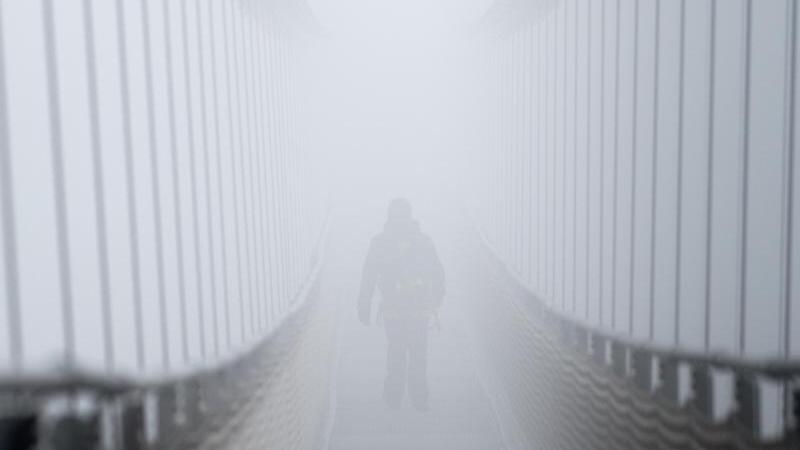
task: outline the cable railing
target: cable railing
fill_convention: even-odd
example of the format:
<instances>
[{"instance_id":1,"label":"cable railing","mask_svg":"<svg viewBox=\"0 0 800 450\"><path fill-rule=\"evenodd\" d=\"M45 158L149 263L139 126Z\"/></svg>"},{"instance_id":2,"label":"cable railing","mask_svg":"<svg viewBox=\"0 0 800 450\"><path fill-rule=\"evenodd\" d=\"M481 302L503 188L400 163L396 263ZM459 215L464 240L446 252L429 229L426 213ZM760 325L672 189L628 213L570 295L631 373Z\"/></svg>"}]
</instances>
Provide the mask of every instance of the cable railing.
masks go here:
<instances>
[{"instance_id":1,"label":"cable railing","mask_svg":"<svg viewBox=\"0 0 800 450\"><path fill-rule=\"evenodd\" d=\"M558 2L516 2L540 7L522 10L529 18L500 34L487 34L478 57L490 100L486 109L486 193L479 205L482 224L503 258L547 304L583 324L637 342L707 354L729 354L753 360L797 358L800 345L798 234L796 133L798 21L796 2L645 0L565 0Z\"/></svg>"},{"instance_id":2,"label":"cable railing","mask_svg":"<svg viewBox=\"0 0 800 450\"><path fill-rule=\"evenodd\" d=\"M500 386L514 418L506 426L516 423L515 435L524 437L513 448L527 448L545 444L554 448L773 448L796 448L800 440L800 361L773 360L755 361L745 358L657 347L645 342L637 342L585 325L552 308L530 290L527 284L509 268L483 235L481 249L473 255L484 279L482 299L489 299L476 316L490 348L487 358L492 362L489 368L501 381ZM787 394L789 412L779 432L765 435L762 427L771 408L762 395L767 389L777 389ZM732 407L720 414L714 407L731 397L735 400Z\"/></svg>"},{"instance_id":3,"label":"cable railing","mask_svg":"<svg viewBox=\"0 0 800 450\"><path fill-rule=\"evenodd\" d=\"M797 123L798 8L796 2L646 0L504 1L508 21L497 11L476 57L485 88L485 190L477 205L478 219L499 256L539 305L565 339L649 393L657 390L679 407L697 401L714 421L737 416L742 427L763 438L783 435L796 424L796 390L800 335L798 213L796 141Z\"/></svg>"},{"instance_id":4,"label":"cable railing","mask_svg":"<svg viewBox=\"0 0 800 450\"><path fill-rule=\"evenodd\" d=\"M312 448L320 439L330 400L327 390L332 369L334 321L336 316L330 310L331 302L321 296L320 287L326 237L319 240L315 264L289 312L272 331L245 350L220 362L177 373L156 377L120 377L98 372L71 370L35 375L28 374L0 379L0 448L102 448L125 449L161 448ZM263 410L280 417L268 423L256 424L248 423L255 410Z\"/></svg>"},{"instance_id":5,"label":"cable railing","mask_svg":"<svg viewBox=\"0 0 800 450\"><path fill-rule=\"evenodd\" d=\"M101 368L113 374L167 374L226 356L269 331L292 306L293 296L310 266L315 237L325 209L310 189L302 188L302 166L308 162L307 150L298 135L298 78L304 50L289 31L247 3L238 1L52 2L3 3L0 14L4 23L0 59L0 158L2 247L0 371L21 376L53 366Z\"/></svg>"},{"instance_id":6,"label":"cable railing","mask_svg":"<svg viewBox=\"0 0 800 450\"><path fill-rule=\"evenodd\" d=\"M3 2L0 6L0 381L0 448L29 448L35 444L62 448L137 448L194 446L202 439L221 436L238 409L252 403L255 392L293 388L289 380L308 368L325 377L324 334L329 322L317 316L318 282L324 239L319 237L327 212L321 193L314 192L303 177L311 156L301 135L303 62L309 44L294 30L304 9L288 2L260 4L242 0L107 2L42 0L30 2ZM310 395L298 403L283 402L274 409L299 426L317 417L311 409L325 398ZM285 438L298 430L290 426L263 439Z\"/></svg>"}]
</instances>

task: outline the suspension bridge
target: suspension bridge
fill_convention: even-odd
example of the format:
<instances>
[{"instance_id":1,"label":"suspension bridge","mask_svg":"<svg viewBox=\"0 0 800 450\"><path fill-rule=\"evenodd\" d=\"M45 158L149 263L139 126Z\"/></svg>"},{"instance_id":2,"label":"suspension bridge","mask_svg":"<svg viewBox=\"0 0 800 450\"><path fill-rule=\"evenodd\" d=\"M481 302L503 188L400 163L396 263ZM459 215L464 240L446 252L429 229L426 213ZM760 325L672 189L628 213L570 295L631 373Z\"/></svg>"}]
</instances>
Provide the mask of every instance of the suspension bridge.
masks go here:
<instances>
[{"instance_id":1,"label":"suspension bridge","mask_svg":"<svg viewBox=\"0 0 800 450\"><path fill-rule=\"evenodd\" d=\"M800 163L796 156L799 6L795 0L495 0L476 18L434 35L406 22L387 43L336 36L304 0L37 0L0 3L0 449L684 449L787 449L800 447ZM381 323L359 325L355 302L370 237L380 231L389 193L410 196L423 230L433 238L445 268L448 291L429 341L430 412L387 408L380 397L387 355Z\"/></svg>"}]
</instances>

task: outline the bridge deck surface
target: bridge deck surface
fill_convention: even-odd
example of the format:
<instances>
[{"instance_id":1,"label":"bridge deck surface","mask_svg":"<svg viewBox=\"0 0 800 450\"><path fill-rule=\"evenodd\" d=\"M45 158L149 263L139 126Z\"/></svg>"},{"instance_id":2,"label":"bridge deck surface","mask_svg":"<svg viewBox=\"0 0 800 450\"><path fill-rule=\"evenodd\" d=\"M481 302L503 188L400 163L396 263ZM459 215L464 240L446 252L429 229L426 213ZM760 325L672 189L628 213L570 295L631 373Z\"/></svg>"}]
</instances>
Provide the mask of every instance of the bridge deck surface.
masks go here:
<instances>
[{"instance_id":1,"label":"bridge deck surface","mask_svg":"<svg viewBox=\"0 0 800 450\"><path fill-rule=\"evenodd\" d=\"M336 413L329 449L334 450L383 449L469 449L484 450L504 448L489 399L484 393L474 366L462 339L449 326L445 331L432 333L430 345L429 380L431 392L431 411L422 413L415 411L407 401L400 410L388 410L381 398L385 354L383 330L375 326L365 329L356 328L353 324L343 329L336 396Z\"/></svg>"},{"instance_id":2,"label":"bridge deck surface","mask_svg":"<svg viewBox=\"0 0 800 450\"><path fill-rule=\"evenodd\" d=\"M354 304L356 283L347 282L342 290L342 299L338 373L335 395L335 414L329 442L329 450L395 450L406 449L423 450L430 449L489 450L505 448L492 405L481 384L477 365L473 357L470 335L466 322L460 319L459 297L470 294L458 290L457 274L450 272L449 277L449 293L441 313L443 330L430 332L428 373L431 411L421 413L414 410L407 399L400 410L390 410L381 398L385 366L385 337L383 327L377 323L365 328L357 321ZM353 261L340 267L348 280L357 279L360 265ZM447 254L442 256L447 269Z\"/></svg>"}]
</instances>

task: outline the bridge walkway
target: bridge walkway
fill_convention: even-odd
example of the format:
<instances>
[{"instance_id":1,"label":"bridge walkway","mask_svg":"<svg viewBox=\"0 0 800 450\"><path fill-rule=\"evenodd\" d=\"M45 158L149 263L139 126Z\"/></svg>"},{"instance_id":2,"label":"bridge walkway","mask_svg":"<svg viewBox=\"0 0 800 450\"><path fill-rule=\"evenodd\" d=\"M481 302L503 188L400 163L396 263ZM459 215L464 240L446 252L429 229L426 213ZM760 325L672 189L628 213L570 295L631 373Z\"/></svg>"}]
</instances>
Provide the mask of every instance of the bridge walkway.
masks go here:
<instances>
[{"instance_id":1,"label":"bridge walkway","mask_svg":"<svg viewBox=\"0 0 800 450\"><path fill-rule=\"evenodd\" d=\"M468 322L463 317L467 291L454 262L456 246L437 235L439 250L448 274L448 294L440 314L443 329L430 331L428 377L430 389L430 412L417 412L407 400L400 410L389 410L381 398L383 378L385 373L385 334L380 323L365 327L357 321L355 306L362 256L359 252L339 252L335 247L330 254L340 272L340 321L338 373L334 384L335 410L329 442L329 450L357 450L444 449L485 450L504 449L501 431L489 397L483 386ZM343 249L366 248L368 234L332 240Z\"/></svg>"}]
</instances>

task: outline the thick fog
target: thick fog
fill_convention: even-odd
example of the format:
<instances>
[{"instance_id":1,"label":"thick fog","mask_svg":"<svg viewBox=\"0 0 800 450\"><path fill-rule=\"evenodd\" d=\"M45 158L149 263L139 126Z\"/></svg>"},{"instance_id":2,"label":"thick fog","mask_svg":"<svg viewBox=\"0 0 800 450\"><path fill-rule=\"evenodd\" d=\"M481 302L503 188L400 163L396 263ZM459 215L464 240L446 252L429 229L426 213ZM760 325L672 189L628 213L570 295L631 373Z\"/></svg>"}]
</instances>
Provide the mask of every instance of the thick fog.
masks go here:
<instances>
[{"instance_id":1,"label":"thick fog","mask_svg":"<svg viewBox=\"0 0 800 450\"><path fill-rule=\"evenodd\" d=\"M800 161L795 151L798 130L798 9L793 1L523 0L242 0L162 1L0 0L0 376L26 379L76 368L105 376L149 380L212 369L264 347L274 361L242 419L245 431L225 441L228 448L313 448L312 442L333 449L465 449L528 448L560 442L577 413L555 393L588 354L611 367L620 344L625 384L636 376L633 348L678 350L691 355L675 371L674 392L662 393L664 361L651 358L644 389L684 408L697 395L693 369L708 370L712 390L708 420L718 425L740 405L737 365L744 361L780 364L800 355ZM790 422L792 382L759 374L752 379L762 400L752 420L758 437L779 438ZM582 353L559 348L557 333L584 336ZM708 369L709 354L735 363ZM291 356L281 359L272 345L284 345Z\"/></svg>"}]
</instances>

